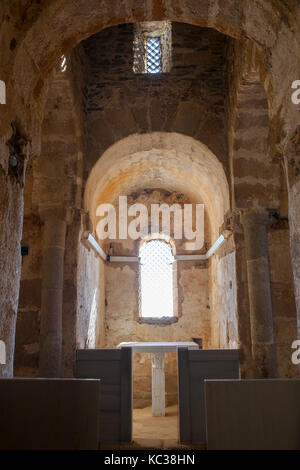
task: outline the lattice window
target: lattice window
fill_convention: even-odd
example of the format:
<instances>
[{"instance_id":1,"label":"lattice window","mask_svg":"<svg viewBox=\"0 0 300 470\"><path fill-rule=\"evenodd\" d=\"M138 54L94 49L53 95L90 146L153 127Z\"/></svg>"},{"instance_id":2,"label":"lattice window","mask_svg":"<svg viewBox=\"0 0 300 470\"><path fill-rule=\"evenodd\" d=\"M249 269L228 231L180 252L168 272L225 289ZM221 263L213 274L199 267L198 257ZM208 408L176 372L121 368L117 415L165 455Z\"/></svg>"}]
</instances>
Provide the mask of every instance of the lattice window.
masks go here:
<instances>
[{"instance_id":1,"label":"lattice window","mask_svg":"<svg viewBox=\"0 0 300 470\"><path fill-rule=\"evenodd\" d=\"M160 73L162 70L162 60L161 45L161 41L159 37L148 37L146 41L146 72L149 73Z\"/></svg>"},{"instance_id":2,"label":"lattice window","mask_svg":"<svg viewBox=\"0 0 300 470\"><path fill-rule=\"evenodd\" d=\"M174 277L173 264L175 260L170 245L164 241L157 239L152 239L141 246L140 253L140 312L142 317L149 318L174 317L174 296L173 281Z\"/></svg>"},{"instance_id":3,"label":"lattice window","mask_svg":"<svg viewBox=\"0 0 300 470\"><path fill-rule=\"evenodd\" d=\"M136 73L145 73L149 74L162 73L170 72L171 66L172 38L172 28L170 22L146 22L136 24L134 28L133 56L133 71Z\"/></svg>"},{"instance_id":4,"label":"lattice window","mask_svg":"<svg viewBox=\"0 0 300 470\"><path fill-rule=\"evenodd\" d=\"M61 72L65 72L67 69L67 59L65 55L62 55L61 58L60 66Z\"/></svg>"}]
</instances>

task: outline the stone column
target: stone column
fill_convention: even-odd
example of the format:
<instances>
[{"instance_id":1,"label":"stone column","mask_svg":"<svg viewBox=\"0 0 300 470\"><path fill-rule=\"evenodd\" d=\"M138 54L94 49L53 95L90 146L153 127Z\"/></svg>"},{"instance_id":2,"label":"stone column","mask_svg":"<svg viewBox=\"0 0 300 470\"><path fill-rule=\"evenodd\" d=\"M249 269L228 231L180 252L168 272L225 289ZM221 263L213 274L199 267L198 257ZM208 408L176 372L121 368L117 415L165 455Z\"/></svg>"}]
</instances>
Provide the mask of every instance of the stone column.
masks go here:
<instances>
[{"instance_id":1,"label":"stone column","mask_svg":"<svg viewBox=\"0 0 300 470\"><path fill-rule=\"evenodd\" d=\"M241 216L241 222L244 228L247 264L248 286L250 310L251 337L254 372L256 378L276 377L277 373L276 354L274 341L272 303L271 299L270 278L268 255L267 228L269 221L267 213L257 213L249 212Z\"/></svg>"},{"instance_id":2,"label":"stone column","mask_svg":"<svg viewBox=\"0 0 300 470\"><path fill-rule=\"evenodd\" d=\"M39 369L39 377L61 377L62 344L62 309L63 287L64 258L66 227L66 221L54 216L50 216L45 219L43 246L43 268L42 291L41 319L40 338Z\"/></svg>"},{"instance_id":3,"label":"stone column","mask_svg":"<svg viewBox=\"0 0 300 470\"><path fill-rule=\"evenodd\" d=\"M5 358L0 365L0 377L13 377L13 372L15 339L16 321L18 308L18 304L21 270L21 251L20 249L22 236L23 216L23 190L9 177L4 172L0 170L0 340L2 343L1 349L5 348Z\"/></svg>"},{"instance_id":4,"label":"stone column","mask_svg":"<svg viewBox=\"0 0 300 470\"><path fill-rule=\"evenodd\" d=\"M152 415L157 417L160 416L165 416L165 383L164 360L164 351L159 353L153 353L152 356Z\"/></svg>"}]
</instances>

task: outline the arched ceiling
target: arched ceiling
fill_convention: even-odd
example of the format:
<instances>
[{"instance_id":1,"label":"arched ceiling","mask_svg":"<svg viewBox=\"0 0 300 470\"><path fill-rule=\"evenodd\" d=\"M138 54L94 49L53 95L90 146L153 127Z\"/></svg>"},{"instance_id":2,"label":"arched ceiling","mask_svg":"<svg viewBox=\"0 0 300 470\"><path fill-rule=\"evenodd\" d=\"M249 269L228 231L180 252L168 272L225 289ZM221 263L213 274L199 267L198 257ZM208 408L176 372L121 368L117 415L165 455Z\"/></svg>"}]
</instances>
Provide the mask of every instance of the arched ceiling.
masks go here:
<instances>
[{"instance_id":1,"label":"arched ceiling","mask_svg":"<svg viewBox=\"0 0 300 470\"><path fill-rule=\"evenodd\" d=\"M121 140L112 146L101 156L91 172L87 183L85 195L85 207L89 212L94 228L96 224L96 211L99 204L104 203L115 203L119 195L128 195L133 192L146 188L157 188L184 193L193 203L203 203L206 208L210 223L212 237L216 239L219 235L219 227L223 224L224 216L229 209L229 186L222 165L213 153L204 145L190 137L175 133L158 133L133 135Z\"/></svg>"},{"instance_id":2,"label":"arched ceiling","mask_svg":"<svg viewBox=\"0 0 300 470\"><path fill-rule=\"evenodd\" d=\"M32 93L36 99L41 92L43 81L62 55L72 49L81 41L109 26L131 22L168 20L189 23L201 26L212 27L225 34L236 38L245 37L264 48L273 48L282 25L295 22L290 9L278 1L266 2L262 0L256 0L252 2L245 0L197 0L183 1L147 0L143 1L89 0L54 0L39 6L39 10L31 12L27 7L26 13L22 16L23 37L16 51L16 59L14 65L14 75L18 76L19 91L25 90L30 95L25 98L25 104Z\"/></svg>"},{"instance_id":3,"label":"arched ceiling","mask_svg":"<svg viewBox=\"0 0 300 470\"><path fill-rule=\"evenodd\" d=\"M297 42L296 38L299 13L295 0L271 0L267 2L263 0L175 0L171 2L164 0L83 0L59 0L34 2L6 0L2 13L3 23L0 30L0 43L4 52L0 61L0 69L3 73L2 79L7 81L7 93L11 98L11 106L4 109L5 115L0 127L2 135L9 132L9 124L17 111L19 119L32 140L32 155L39 154L39 128L43 113L44 101L47 90L47 79L62 55L72 49L83 40L104 29L118 24L165 20L188 23L203 27L210 27L232 37L250 39L264 54L264 64L264 84L268 92L268 99L270 103L277 92L283 92L282 76L278 71L286 69L282 66L283 54L276 54L274 49L282 50L284 43L289 45L285 59L293 62L297 56ZM289 81L285 86L284 94L290 87ZM14 17L14 22L9 20ZM281 109L279 104L276 109Z\"/></svg>"}]
</instances>

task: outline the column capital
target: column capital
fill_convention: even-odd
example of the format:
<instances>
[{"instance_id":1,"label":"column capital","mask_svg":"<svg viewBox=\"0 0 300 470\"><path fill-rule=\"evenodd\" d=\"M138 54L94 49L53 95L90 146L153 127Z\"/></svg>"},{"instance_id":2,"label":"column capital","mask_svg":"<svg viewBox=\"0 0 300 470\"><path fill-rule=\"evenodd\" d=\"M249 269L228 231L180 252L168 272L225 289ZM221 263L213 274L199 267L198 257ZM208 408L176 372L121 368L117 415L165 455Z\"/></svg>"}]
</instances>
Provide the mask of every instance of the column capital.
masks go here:
<instances>
[{"instance_id":1,"label":"column capital","mask_svg":"<svg viewBox=\"0 0 300 470\"><path fill-rule=\"evenodd\" d=\"M269 225L269 214L266 212L249 212L251 211L243 213L240 217L240 221L243 226L247 226L264 225L266 226Z\"/></svg>"}]
</instances>

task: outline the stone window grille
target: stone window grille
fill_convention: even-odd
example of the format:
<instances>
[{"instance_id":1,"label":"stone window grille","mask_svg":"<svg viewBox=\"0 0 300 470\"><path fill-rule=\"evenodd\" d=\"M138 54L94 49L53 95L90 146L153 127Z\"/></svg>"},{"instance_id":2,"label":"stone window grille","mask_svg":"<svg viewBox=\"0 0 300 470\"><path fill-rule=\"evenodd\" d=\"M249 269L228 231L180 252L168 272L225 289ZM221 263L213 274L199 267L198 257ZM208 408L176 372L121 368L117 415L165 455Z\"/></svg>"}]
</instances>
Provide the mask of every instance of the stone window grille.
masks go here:
<instances>
[{"instance_id":1,"label":"stone window grille","mask_svg":"<svg viewBox=\"0 0 300 470\"><path fill-rule=\"evenodd\" d=\"M162 68L161 45L161 41L159 37L148 37L146 40L146 52L145 63L146 73L160 73L162 72Z\"/></svg>"},{"instance_id":2,"label":"stone window grille","mask_svg":"<svg viewBox=\"0 0 300 470\"><path fill-rule=\"evenodd\" d=\"M133 52L134 56L133 61L133 69L134 73L152 74L169 72L171 68L172 35L171 22L146 22L135 25L133 48Z\"/></svg>"},{"instance_id":3,"label":"stone window grille","mask_svg":"<svg viewBox=\"0 0 300 470\"><path fill-rule=\"evenodd\" d=\"M61 72L65 72L67 69L67 59L65 55L62 55L61 58L60 64L60 68Z\"/></svg>"},{"instance_id":4,"label":"stone window grille","mask_svg":"<svg viewBox=\"0 0 300 470\"><path fill-rule=\"evenodd\" d=\"M175 259L170 244L163 240L159 239L150 239L142 244L140 251L140 293L139 297L140 307L140 317L145 318L158 319L174 317L174 267Z\"/></svg>"}]
</instances>

